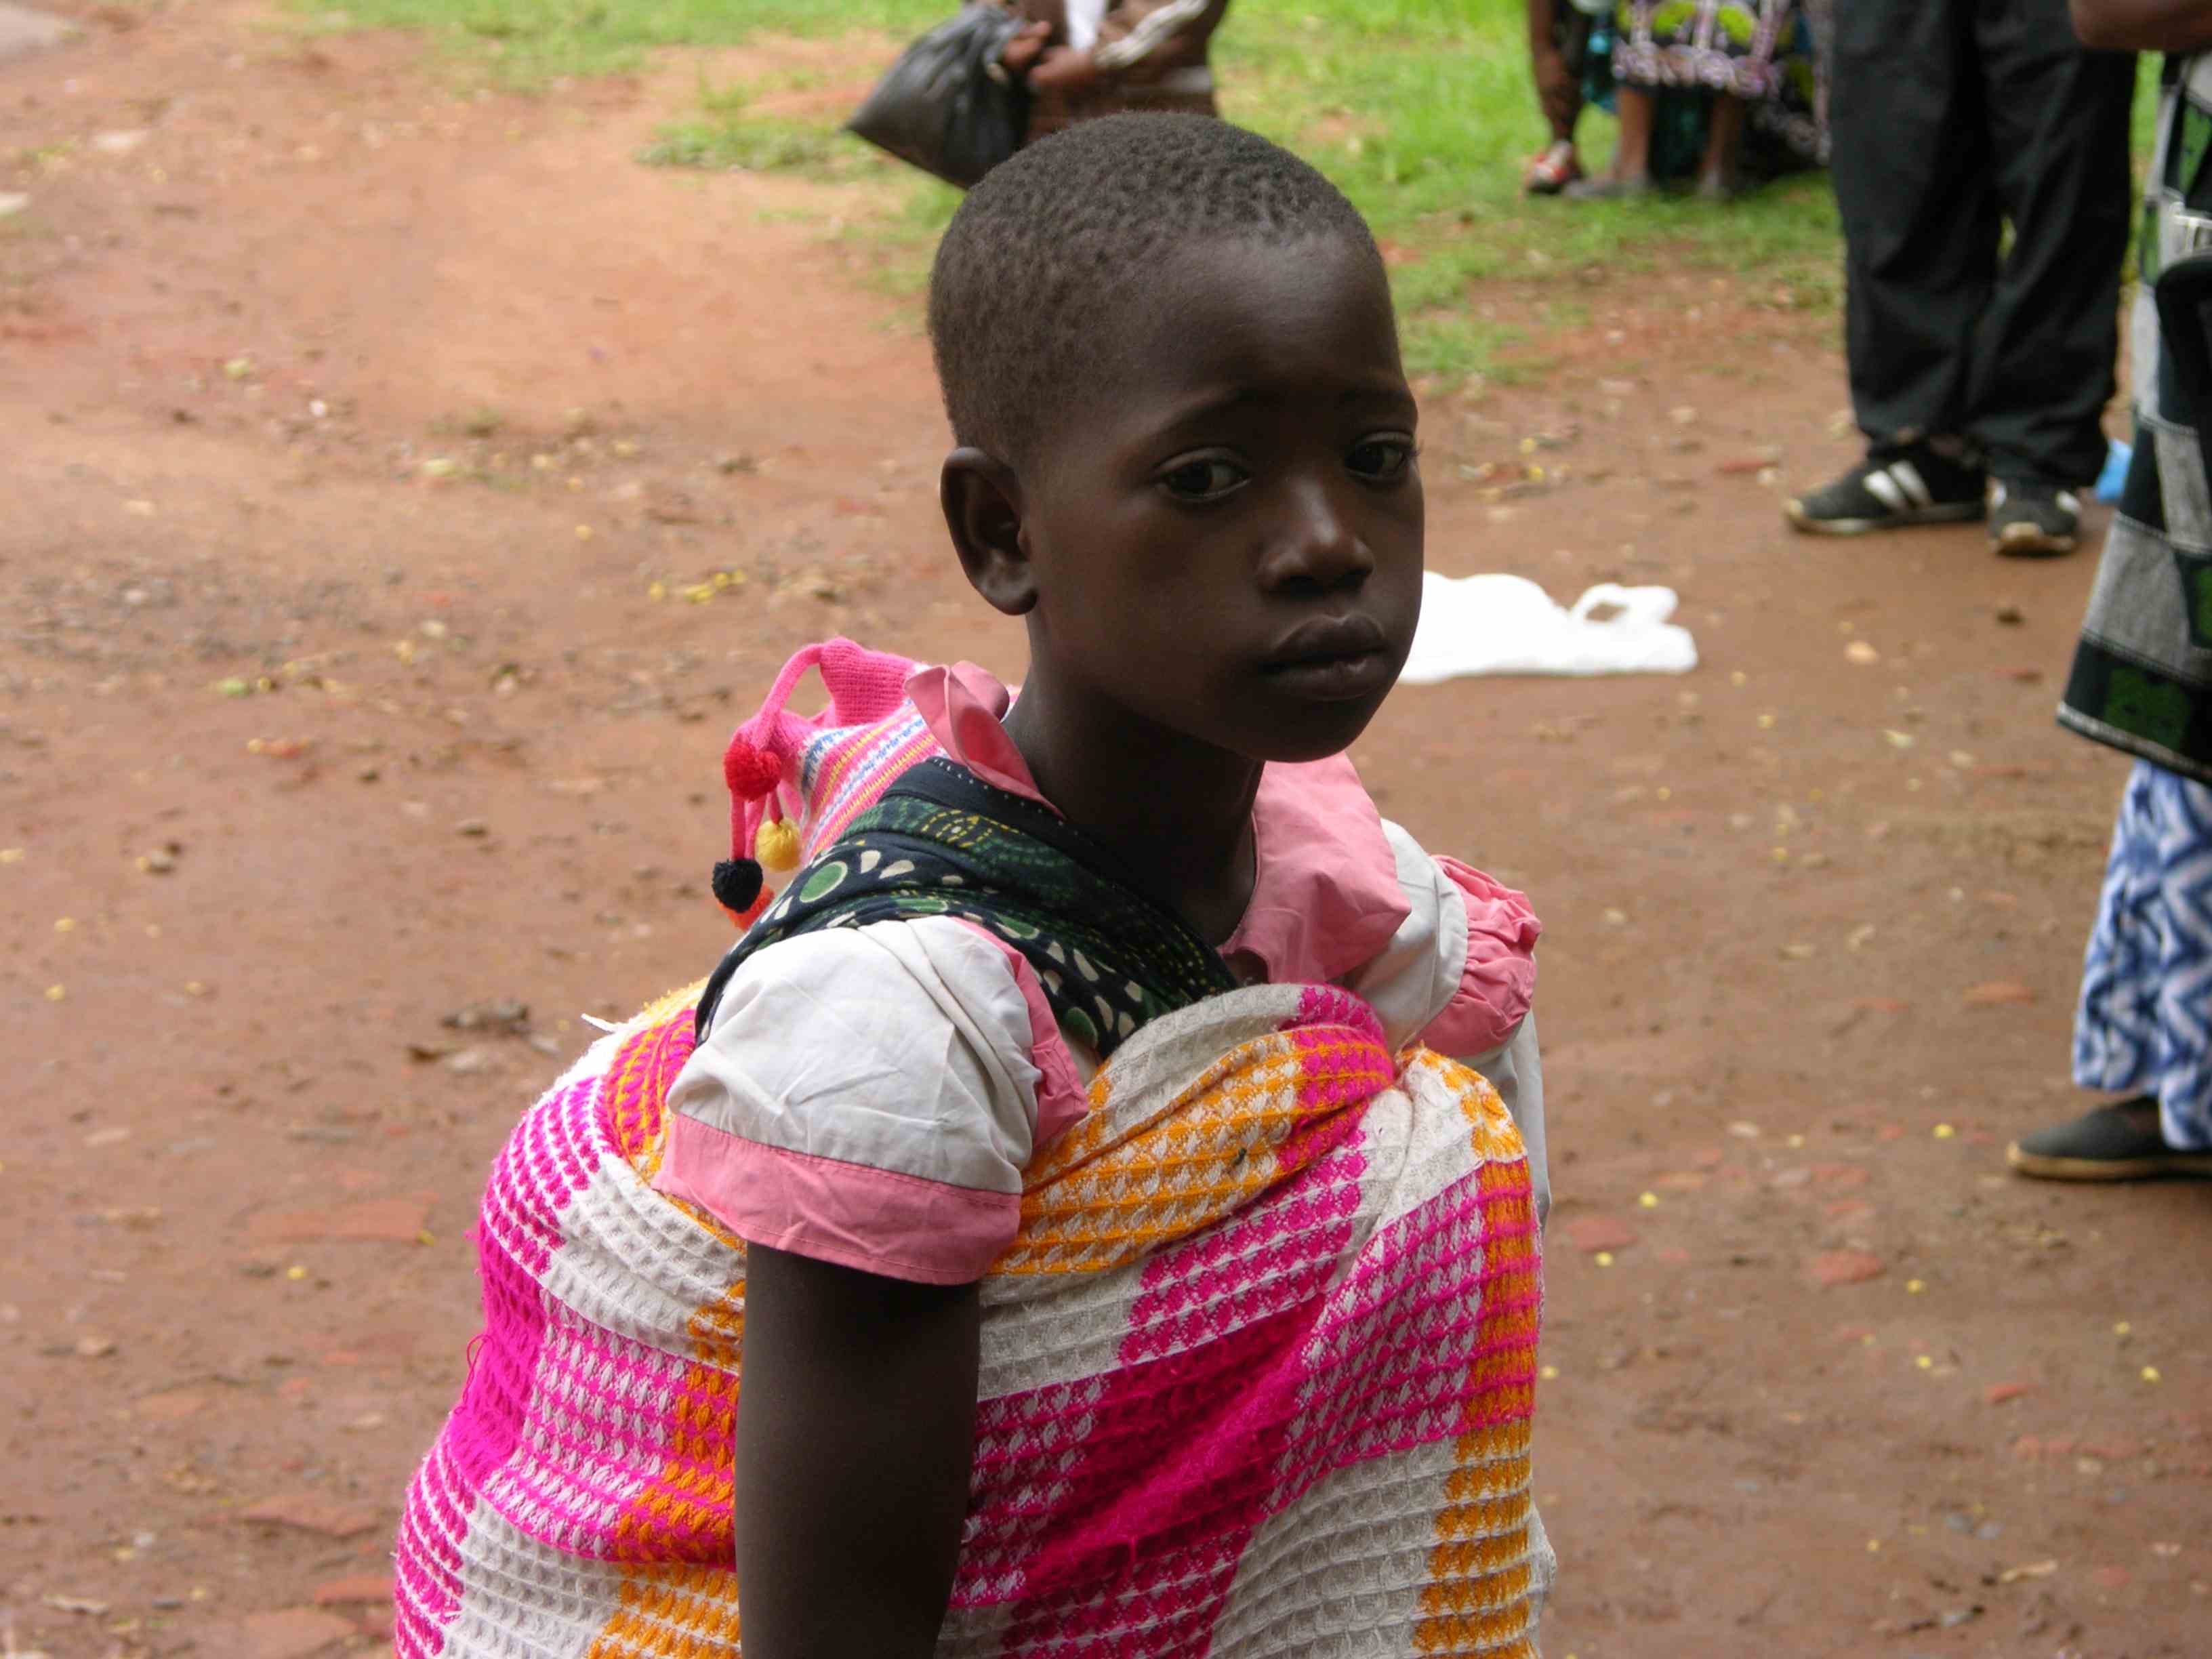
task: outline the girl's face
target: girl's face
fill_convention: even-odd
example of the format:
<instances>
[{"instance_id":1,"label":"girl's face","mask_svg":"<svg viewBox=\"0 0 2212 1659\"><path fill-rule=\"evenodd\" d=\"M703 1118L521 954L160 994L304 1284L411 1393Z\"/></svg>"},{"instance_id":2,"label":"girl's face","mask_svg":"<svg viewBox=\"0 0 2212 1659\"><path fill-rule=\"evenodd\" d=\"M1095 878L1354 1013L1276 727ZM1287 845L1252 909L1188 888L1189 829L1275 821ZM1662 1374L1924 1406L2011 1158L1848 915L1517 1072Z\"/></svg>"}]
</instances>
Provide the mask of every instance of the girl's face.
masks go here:
<instances>
[{"instance_id":1,"label":"girl's face","mask_svg":"<svg viewBox=\"0 0 2212 1659\"><path fill-rule=\"evenodd\" d=\"M1416 404L1402 373L1387 283L1371 253L1339 240L1319 239L1285 246L1212 240L1177 253L1115 309L1102 361L1079 379L1095 392L1088 406L1061 411L1054 441L1020 472L1020 539L1034 584L1031 675L1086 698L1108 700L1166 731L1259 761L1306 761L1343 750L1364 730L1398 677L1419 618L1425 505L1415 455Z\"/></svg>"}]
</instances>

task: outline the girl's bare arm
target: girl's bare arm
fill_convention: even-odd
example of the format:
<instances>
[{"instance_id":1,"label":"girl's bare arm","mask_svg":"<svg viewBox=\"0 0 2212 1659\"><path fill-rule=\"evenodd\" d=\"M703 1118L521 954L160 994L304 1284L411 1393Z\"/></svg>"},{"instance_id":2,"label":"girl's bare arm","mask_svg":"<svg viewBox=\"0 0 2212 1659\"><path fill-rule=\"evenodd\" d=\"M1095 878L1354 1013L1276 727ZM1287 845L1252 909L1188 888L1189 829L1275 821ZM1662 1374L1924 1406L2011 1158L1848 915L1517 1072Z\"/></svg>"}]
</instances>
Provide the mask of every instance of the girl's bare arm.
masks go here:
<instances>
[{"instance_id":1,"label":"girl's bare arm","mask_svg":"<svg viewBox=\"0 0 2212 1659\"><path fill-rule=\"evenodd\" d=\"M949 1604L970 1480L981 1310L976 1286L919 1285L752 1245L748 1253L742 1388L735 1428L736 1549L744 1649L748 1659L928 1659Z\"/></svg>"},{"instance_id":2,"label":"girl's bare arm","mask_svg":"<svg viewBox=\"0 0 2212 1659\"><path fill-rule=\"evenodd\" d=\"M2084 44L2094 48L2185 53L2212 47L2212 0L2069 0L2074 28Z\"/></svg>"}]
</instances>

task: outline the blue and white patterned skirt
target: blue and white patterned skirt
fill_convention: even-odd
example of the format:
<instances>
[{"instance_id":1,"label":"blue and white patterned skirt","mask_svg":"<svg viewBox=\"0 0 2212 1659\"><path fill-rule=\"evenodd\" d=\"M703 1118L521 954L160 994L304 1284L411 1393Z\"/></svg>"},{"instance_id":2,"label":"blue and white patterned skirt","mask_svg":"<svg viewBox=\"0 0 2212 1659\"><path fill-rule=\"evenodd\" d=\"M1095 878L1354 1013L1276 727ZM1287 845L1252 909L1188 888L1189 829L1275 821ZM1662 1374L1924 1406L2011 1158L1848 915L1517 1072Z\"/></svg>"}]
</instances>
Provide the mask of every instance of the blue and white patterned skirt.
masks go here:
<instances>
[{"instance_id":1,"label":"blue and white patterned skirt","mask_svg":"<svg viewBox=\"0 0 2212 1659\"><path fill-rule=\"evenodd\" d=\"M2130 777L2118 817L2096 921L2087 946L2074 1043L2074 1080L2087 1089L2154 1095L2160 1103L2163 1138L2175 1150L2212 1151L2212 790L2141 761Z\"/></svg>"}]
</instances>

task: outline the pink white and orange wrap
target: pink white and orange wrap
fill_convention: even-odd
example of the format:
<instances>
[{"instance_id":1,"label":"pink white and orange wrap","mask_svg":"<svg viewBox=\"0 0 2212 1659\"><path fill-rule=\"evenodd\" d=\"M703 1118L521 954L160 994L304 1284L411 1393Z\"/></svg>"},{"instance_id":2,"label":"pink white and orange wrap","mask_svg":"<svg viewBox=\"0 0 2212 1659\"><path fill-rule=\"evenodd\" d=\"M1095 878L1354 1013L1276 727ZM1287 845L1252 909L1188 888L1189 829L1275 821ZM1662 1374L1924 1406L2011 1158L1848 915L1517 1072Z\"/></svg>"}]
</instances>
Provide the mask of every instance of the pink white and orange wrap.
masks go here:
<instances>
[{"instance_id":1,"label":"pink white and orange wrap","mask_svg":"<svg viewBox=\"0 0 2212 1659\"><path fill-rule=\"evenodd\" d=\"M1528 1458L1540 1294L1540 1241L1522 1140L1498 1097L1477 1073L1423 1048L1392 1055L1368 1006L1341 989L1275 985L1229 994L1153 1021L1097 1074L1088 1115L1043 1149L1025 1176L1020 1234L985 1278L981 1396L969 1514L940 1655L1330 1659L1330 1656L1530 1656L1552 1559L1530 1499ZM715 1659L740 1651L732 1534L732 1448L744 1325L744 1246L696 1209L654 1191L667 1090L693 1042L685 993L603 1040L526 1115L492 1172L479 1237L487 1324L464 1395L415 1480L398 1540L399 1659Z\"/></svg>"}]
</instances>

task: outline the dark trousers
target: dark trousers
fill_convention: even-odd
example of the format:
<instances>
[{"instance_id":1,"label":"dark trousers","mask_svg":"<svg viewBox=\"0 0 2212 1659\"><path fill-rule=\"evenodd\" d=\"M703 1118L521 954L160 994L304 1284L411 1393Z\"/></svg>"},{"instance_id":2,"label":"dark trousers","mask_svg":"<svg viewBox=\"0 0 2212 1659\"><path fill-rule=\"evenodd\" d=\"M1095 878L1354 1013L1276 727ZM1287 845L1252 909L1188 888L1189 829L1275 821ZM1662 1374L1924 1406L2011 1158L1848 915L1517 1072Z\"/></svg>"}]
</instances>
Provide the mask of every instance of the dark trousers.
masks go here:
<instances>
[{"instance_id":1,"label":"dark trousers","mask_svg":"<svg viewBox=\"0 0 2212 1659\"><path fill-rule=\"evenodd\" d=\"M2069 487L2094 480L2106 457L2100 416L2115 391L2118 285L2134 210L2129 150L2135 58L2084 51L2070 30L2068 0L1844 0L1835 8L1832 168L1846 244L1848 358L1856 418L1877 449L1920 434L1960 436L1981 447L1999 478ZM2014 240L2000 253L2005 223Z\"/></svg>"}]
</instances>

